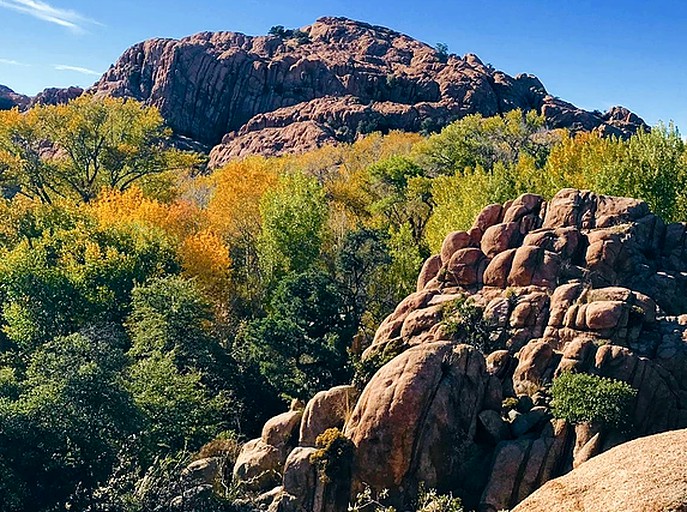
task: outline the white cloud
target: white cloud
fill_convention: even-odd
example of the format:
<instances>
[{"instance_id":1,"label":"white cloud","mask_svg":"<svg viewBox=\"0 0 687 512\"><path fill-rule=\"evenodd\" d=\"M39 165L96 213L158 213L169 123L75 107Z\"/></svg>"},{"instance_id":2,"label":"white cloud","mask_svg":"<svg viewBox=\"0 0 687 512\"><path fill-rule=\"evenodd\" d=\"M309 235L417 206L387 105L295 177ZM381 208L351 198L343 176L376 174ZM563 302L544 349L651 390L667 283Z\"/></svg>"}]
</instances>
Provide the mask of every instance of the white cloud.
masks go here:
<instances>
[{"instance_id":1,"label":"white cloud","mask_svg":"<svg viewBox=\"0 0 687 512\"><path fill-rule=\"evenodd\" d=\"M84 32L84 25L100 25L100 23L85 17L72 10L59 8L52 6L47 3L40 0L0 0L0 6L9 9L67 28L75 32Z\"/></svg>"},{"instance_id":2,"label":"white cloud","mask_svg":"<svg viewBox=\"0 0 687 512\"><path fill-rule=\"evenodd\" d=\"M70 71L88 75L99 76L103 75L100 72L90 69L84 67L67 65L54 65L54 69L62 71Z\"/></svg>"},{"instance_id":3,"label":"white cloud","mask_svg":"<svg viewBox=\"0 0 687 512\"><path fill-rule=\"evenodd\" d=\"M14 60L10 59L0 58L0 65L5 65L16 66L27 67L30 65Z\"/></svg>"}]
</instances>

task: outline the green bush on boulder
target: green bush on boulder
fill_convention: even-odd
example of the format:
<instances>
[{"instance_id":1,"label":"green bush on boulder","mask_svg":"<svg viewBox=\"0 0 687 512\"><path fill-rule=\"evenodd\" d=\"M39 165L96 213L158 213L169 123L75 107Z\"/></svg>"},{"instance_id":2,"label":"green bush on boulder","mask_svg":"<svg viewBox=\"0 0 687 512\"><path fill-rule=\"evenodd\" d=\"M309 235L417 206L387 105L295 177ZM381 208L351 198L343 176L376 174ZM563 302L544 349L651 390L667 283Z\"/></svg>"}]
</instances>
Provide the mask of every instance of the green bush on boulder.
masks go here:
<instances>
[{"instance_id":1,"label":"green bush on boulder","mask_svg":"<svg viewBox=\"0 0 687 512\"><path fill-rule=\"evenodd\" d=\"M552 410L554 417L565 420L573 424L577 424L586 422L616 428L625 428L629 426L633 400L638 392L628 384L624 382L589 374L575 373L565 373L554 379L551 389L552 400Z\"/></svg>"}]
</instances>

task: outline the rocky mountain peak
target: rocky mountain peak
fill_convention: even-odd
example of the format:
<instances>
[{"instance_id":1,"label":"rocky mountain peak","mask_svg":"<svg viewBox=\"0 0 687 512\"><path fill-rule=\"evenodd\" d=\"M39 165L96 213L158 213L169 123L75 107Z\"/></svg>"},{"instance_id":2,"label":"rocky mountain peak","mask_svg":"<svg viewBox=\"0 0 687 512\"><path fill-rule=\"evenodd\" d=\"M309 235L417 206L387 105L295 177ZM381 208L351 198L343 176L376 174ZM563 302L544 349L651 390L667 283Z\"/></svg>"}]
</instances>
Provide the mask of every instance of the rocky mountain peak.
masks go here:
<instances>
[{"instance_id":1,"label":"rocky mountain peak","mask_svg":"<svg viewBox=\"0 0 687 512\"><path fill-rule=\"evenodd\" d=\"M8 110L14 108L18 108L23 111L36 105L52 105L63 104L80 96L84 92L82 88L78 87L54 88L48 88L42 91L35 96L31 97L17 93L8 87L0 84L0 110Z\"/></svg>"},{"instance_id":2,"label":"rocky mountain peak","mask_svg":"<svg viewBox=\"0 0 687 512\"><path fill-rule=\"evenodd\" d=\"M43 90L39 94L32 98L30 106L39 105L53 105L64 104L82 95L84 91L82 88L74 86L63 88L48 88Z\"/></svg>"},{"instance_id":3,"label":"rocky mountain peak","mask_svg":"<svg viewBox=\"0 0 687 512\"><path fill-rule=\"evenodd\" d=\"M550 126L586 130L598 129L607 133L626 137L645 125L642 120L618 109L608 114L590 113L549 95L541 82L534 75L522 74L512 77L485 64L472 53L464 56L448 55L426 44L394 30L344 18L326 17L300 29L273 28L270 35L254 36L230 32L204 32L180 39L152 39L130 47L90 90L94 94L131 97L157 107L175 132L212 148L211 165L220 165L228 159L256 153L270 155L308 150L326 143L349 142L362 132L397 129L408 131L433 130L469 114L495 115L514 109L537 110L545 115Z\"/></svg>"},{"instance_id":4,"label":"rocky mountain peak","mask_svg":"<svg viewBox=\"0 0 687 512\"><path fill-rule=\"evenodd\" d=\"M29 105L31 99L27 96L19 94L8 87L0 84L0 110L9 110L16 107L23 109Z\"/></svg>"}]
</instances>

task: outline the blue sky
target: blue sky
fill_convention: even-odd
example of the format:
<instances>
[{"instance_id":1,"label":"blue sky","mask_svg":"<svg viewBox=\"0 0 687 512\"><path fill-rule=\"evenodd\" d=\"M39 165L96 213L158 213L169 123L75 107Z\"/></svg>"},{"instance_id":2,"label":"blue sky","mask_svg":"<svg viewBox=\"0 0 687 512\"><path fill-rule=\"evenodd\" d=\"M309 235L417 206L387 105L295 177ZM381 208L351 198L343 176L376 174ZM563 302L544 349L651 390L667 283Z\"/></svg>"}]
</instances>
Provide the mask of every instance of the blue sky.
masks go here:
<instances>
[{"instance_id":1,"label":"blue sky","mask_svg":"<svg viewBox=\"0 0 687 512\"><path fill-rule=\"evenodd\" d=\"M652 124L673 119L687 134L687 46L687 1L545 0L444 1L432 0L267 0L198 0L194 2L151 0L0 0L0 82L22 93L33 94L48 86L89 85L131 44L154 36L179 37L206 30L226 30L263 35L272 26L303 27L323 15L345 16L394 28L431 44L444 41L455 54L476 53L484 61L511 74L527 72L536 74L551 93L585 108L602 110L619 103L632 109Z\"/></svg>"}]
</instances>

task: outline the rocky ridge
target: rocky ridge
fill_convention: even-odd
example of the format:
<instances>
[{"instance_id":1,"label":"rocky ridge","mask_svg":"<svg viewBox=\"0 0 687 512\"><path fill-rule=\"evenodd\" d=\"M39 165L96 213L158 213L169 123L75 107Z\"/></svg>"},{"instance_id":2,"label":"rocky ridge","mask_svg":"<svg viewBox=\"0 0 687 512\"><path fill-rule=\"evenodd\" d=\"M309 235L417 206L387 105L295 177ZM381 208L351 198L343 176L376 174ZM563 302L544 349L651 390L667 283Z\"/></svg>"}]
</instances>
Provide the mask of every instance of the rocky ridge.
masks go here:
<instances>
[{"instance_id":1,"label":"rocky ridge","mask_svg":"<svg viewBox=\"0 0 687 512\"><path fill-rule=\"evenodd\" d=\"M234 477L252 490L265 493L260 499L273 511L345 511L348 502L367 485L376 491L389 488L392 501L401 507L411 500L420 483L461 496L466 506L485 511L511 509L548 481L572 471L597 455L637 437L687 428L687 223L666 224L640 200L602 196L586 191L566 189L549 202L529 193L505 204L489 205L479 214L470 230L449 233L440 253L427 260L419 276L417 292L406 298L379 327L372 344L363 354L363 362L378 369L361 390L349 385L318 393L302 411L297 408L266 423L262 437L246 445L234 469ZM572 424L553 418L544 387L557 375L573 370L627 382L638 391L632 407L633 430L620 431L596 424ZM316 436L331 427L339 428L352 444L353 455L336 481L322 481L313 462ZM469 333L479 326L488 341L477 349Z\"/></svg>"},{"instance_id":2,"label":"rocky ridge","mask_svg":"<svg viewBox=\"0 0 687 512\"><path fill-rule=\"evenodd\" d=\"M23 95L17 93L8 87L0 84L0 110L10 110L15 107L23 110L28 107L31 101L30 97Z\"/></svg>"},{"instance_id":3,"label":"rocky ridge","mask_svg":"<svg viewBox=\"0 0 687 512\"><path fill-rule=\"evenodd\" d=\"M408 36L386 28L342 18L325 17L301 29L299 37L276 35L253 37L231 32L202 33L181 39L152 39L130 47L89 91L95 94L131 97L157 107L175 132L212 148L210 165L217 166L229 159L255 153L270 155L308 150L326 143L349 142L362 132L396 129L408 131L433 130L471 113L489 116L515 109L536 110L544 114L550 126L584 130L597 129L606 134L628 136L646 125L640 118L618 106L605 113L585 111L548 94L541 82L533 75L523 74L513 77L484 64L474 55L446 55Z\"/></svg>"},{"instance_id":4,"label":"rocky ridge","mask_svg":"<svg viewBox=\"0 0 687 512\"><path fill-rule=\"evenodd\" d=\"M22 111L37 105L54 105L63 104L82 95L84 91L81 87L53 88L48 88L42 91L33 97L20 94L5 86L0 85L0 110L9 110L13 108L17 108Z\"/></svg>"}]
</instances>

